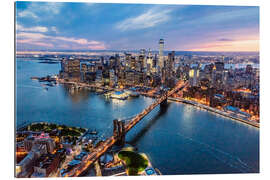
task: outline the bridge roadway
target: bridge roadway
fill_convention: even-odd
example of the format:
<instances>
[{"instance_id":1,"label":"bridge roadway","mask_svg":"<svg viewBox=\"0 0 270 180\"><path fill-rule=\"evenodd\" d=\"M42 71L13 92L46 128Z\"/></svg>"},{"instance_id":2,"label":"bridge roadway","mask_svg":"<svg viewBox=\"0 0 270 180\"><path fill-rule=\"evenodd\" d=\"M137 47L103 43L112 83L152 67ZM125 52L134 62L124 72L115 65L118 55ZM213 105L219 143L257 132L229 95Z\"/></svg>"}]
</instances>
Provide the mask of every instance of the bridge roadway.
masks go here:
<instances>
[{"instance_id":1,"label":"bridge roadway","mask_svg":"<svg viewBox=\"0 0 270 180\"><path fill-rule=\"evenodd\" d=\"M108 138L105 141L97 147L93 149L93 150L87 157L83 159L81 163L75 167L64 176L67 177L76 177L80 175L81 174L101 156L110 148L116 143L117 139L117 137L112 136ZM174 89L173 89L166 94L162 96L136 116L130 121L125 125L125 133L126 133L138 123L144 117L149 113L158 105L165 100L170 96L180 89L186 86L187 82L183 84L184 83L179 82Z\"/></svg>"},{"instance_id":2,"label":"bridge roadway","mask_svg":"<svg viewBox=\"0 0 270 180\"><path fill-rule=\"evenodd\" d=\"M183 86L181 83L178 83L176 87L173 90L169 91L167 95L164 95L162 96L158 99L152 104L145 109L131 120L128 124L125 125L125 133L126 133L135 125L149 113L158 105L170 96L180 89L187 85L187 83L186 82Z\"/></svg>"}]
</instances>

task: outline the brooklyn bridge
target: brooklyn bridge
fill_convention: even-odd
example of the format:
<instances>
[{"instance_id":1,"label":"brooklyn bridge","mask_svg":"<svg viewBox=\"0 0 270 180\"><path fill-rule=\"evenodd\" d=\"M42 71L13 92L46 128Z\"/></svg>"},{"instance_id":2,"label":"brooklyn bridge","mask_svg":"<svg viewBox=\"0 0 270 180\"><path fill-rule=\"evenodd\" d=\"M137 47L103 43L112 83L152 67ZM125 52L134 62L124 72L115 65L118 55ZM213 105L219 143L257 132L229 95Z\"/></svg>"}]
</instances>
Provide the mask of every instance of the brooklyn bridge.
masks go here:
<instances>
[{"instance_id":1,"label":"brooklyn bridge","mask_svg":"<svg viewBox=\"0 0 270 180\"><path fill-rule=\"evenodd\" d=\"M172 95L178 91L182 91L187 85L187 82L185 82L179 81L173 89L169 91L163 91L162 95L157 99L150 105L130 120L126 122L126 121L113 120L113 135L105 140L104 142L100 143L100 145L94 148L88 156L78 165L75 167L64 176L67 177L76 177L80 175L88 169L97 160L108 150L114 145L121 145L125 144L125 137L126 133L130 130L148 114L157 106L160 105L160 109L167 105L167 101L168 97Z\"/></svg>"}]
</instances>

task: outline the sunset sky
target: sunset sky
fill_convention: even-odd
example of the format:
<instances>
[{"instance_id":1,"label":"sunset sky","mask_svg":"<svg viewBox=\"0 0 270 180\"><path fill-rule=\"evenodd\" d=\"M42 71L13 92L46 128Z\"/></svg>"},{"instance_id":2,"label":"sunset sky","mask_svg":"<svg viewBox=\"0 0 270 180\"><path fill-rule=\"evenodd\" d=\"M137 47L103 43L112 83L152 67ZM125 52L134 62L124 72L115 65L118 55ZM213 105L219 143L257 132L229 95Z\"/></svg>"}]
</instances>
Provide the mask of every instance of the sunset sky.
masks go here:
<instances>
[{"instance_id":1,"label":"sunset sky","mask_svg":"<svg viewBox=\"0 0 270 180\"><path fill-rule=\"evenodd\" d=\"M16 2L16 40L17 50L137 50L143 48L158 49L158 41L161 37L165 39L165 50L202 51L259 51L259 7L249 6L213 6L169 5L126 4L109 4L77 3Z\"/></svg>"}]
</instances>

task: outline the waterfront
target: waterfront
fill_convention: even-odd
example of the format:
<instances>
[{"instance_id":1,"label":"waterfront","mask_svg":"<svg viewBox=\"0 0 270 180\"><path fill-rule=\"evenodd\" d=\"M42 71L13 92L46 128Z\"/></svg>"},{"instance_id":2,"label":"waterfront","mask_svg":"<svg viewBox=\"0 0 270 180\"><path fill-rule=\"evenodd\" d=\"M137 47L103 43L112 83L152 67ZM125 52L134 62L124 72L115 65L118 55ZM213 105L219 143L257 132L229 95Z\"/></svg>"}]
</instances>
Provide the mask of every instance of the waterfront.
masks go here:
<instances>
[{"instance_id":1,"label":"waterfront","mask_svg":"<svg viewBox=\"0 0 270 180\"><path fill-rule=\"evenodd\" d=\"M170 102L166 111L160 112L158 107L155 109L136 126L136 128L131 130L127 136L127 141L149 156L153 165L159 169L164 174L216 173L247 172L258 172L259 162L259 130L255 128L196 108L185 104ZM78 93L70 94L67 89L60 85L53 87L49 87L47 91L42 87L38 81L31 80L30 77L35 76L43 76L57 74L60 68L60 64L43 64L33 61L23 61L17 60L17 125L35 121L41 121L52 122L88 128L95 128L106 136L112 134L112 119L119 118L129 117L138 113L153 102L152 98L141 97L126 101L108 100L101 96L86 91Z\"/></svg>"}]
</instances>

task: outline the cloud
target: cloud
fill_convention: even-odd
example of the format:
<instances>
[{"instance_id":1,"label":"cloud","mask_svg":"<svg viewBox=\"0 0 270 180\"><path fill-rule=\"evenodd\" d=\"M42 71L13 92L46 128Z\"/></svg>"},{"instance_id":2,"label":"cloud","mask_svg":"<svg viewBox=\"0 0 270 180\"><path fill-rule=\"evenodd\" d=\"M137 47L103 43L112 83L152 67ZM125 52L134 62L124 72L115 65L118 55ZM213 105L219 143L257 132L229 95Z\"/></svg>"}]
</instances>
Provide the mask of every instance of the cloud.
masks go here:
<instances>
[{"instance_id":1,"label":"cloud","mask_svg":"<svg viewBox=\"0 0 270 180\"><path fill-rule=\"evenodd\" d=\"M25 11L18 12L18 16L20 17L24 17L29 18L38 19L38 16L34 13L28 10L23 10Z\"/></svg>"},{"instance_id":2,"label":"cloud","mask_svg":"<svg viewBox=\"0 0 270 180\"><path fill-rule=\"evenodd\" d=\"M106 49L105 43L98 41L90 40L83 38L77 38L69 37L57 36L45 35L41 33L40 33L20 32L16 34L16 43L21 45L26 44L41 46L46 47L63 48L64 46L67 50L68 48L72 49L90 49L97 50Z\"/></svg>"},{"instance_id":3,"label":"cloud","mask_svg":"<svg viewBox=\"0 0 270 180\"><path fill-rule=\"evenodd\" d=\"M199 27L202 25L215 25L219 24L223 26L230 24L236 23L240 25L248 21L248 22L256 20L256 23L259 19L259 8L257 7L249 7L241 8L233 7L235 8L224 7L223 9L215 12L209 11L198 16L195 16L195 18L185 22L188 24L193 24L198 26Z\"/></svg>"},{"instance_id":4,"label":"cloud","mask_svg":"<svg viewBox=\"0 0 270 180\"><path fill-rule=\"evenodd\" d=\"M87 39L81 38L80 39L65 37L57 36L53 38L57 40L58 40L71 42L83 45L97 45L101 43L97 41L88 41Z\"/></svg>"},{"instance_id":5,"label":"cloud","mask_svg":"<svg viewBox=\"0 0 270 180\"><path fill-rule=\"evenodd\" d=\"M99 44L101 45L91 45L87 47L88 49L99 50L105 50L106 48L107 47L103 44Z\"/></svg>"},{"instance_id":6,"label":"cloud","mask_svg":"<svg viewBox=\"0 0 270 180\"><path fill-rule=\"evenodd\" d=\"M63 3L59 2L33 2L24 10L17 13L18 17L29 18L36 20L40 20L43 17L49 18L55 16L53 15L59 14L61 9L63 5Z\"/></svg>"},{"instance_id":7,"label":"cloud","mask_svg":"<svg viewBox=\"0 0 270 180\"><path fill-rule=\"evenodd\" d=\"M49 37L45 35L40 33L31 33L25 32L21 32L16 34L16 38L23 39L28 39L39 40L47 37Z\"/></svg>"},{"instance_id":8,"label":"cloud","mask_svg":"<svg viewBox=\"0 0 270 180\"><path fill-rule=\"evenodd\" d=\"M254 39L247 37L246 36L245 40L241 40L227 41L211 42L199 44L195 45L197 46L197 48L189 49L192 51L259 51L259 40Z\"/></svg>"},{"instance_id":9,"label":"cloud","mask_svg":"<svg viewBox=\"0 0 270 180\"><path fill-rule=\"evenodd\" d=\"M37 4L32 5L35 7L33 8L35 8L39 11L40 11L53 14L59 14L61 7L62 9L63 3L57 2L47 2L41 5L41 6Z\"/></svg>"},{"instance_id":10,"label":"cloud","mask_svg":"<svg viewBox=\"0 0 270 180\"><path fill-rule=\"evenodd\" d=\"M36 41L34 41L30 39L25 39L23 40L17 40L18 45L21 46L24 44L29 44L38 46L47 47L53 48L55 46L51 43L48 43Z\"/></svg>"},{"instance_id":11,"label":"cloud","mask_svg":"<svg viewBox=\"0 0 270 180\"><path fill-rule=\"evenodd\" d=\"M255 17L259 17L257 16L259 13L259 8L255 7L251 7L253 8L237 9L236 9L229 11L224 11L217 13L211 15L206 17L206 21L211 22L219 22L235 20L239 20L249 19Z\"/></svg>"},{"instance_id":12,"label":"cloud","mask_svg":"<svg viewBox=\"0 0 270 180\"><path fill-rule=\"evenodd\" d=\"M32 32L47 32L48 30L48 28L43 26L36 26L28 28L25 27L21 25L17 24L16 25L16 29L17 31Z\"/></svg>"},{"instance_id":13,"label":"cloud","mask_svg":"<svg viewBox=\"0 0 270 180\"><path fill-rule=\"evenodd\" d=\"M51 28L51 32L52 31L56 33L59 33L58 29L54 26L52 26Z\"/></svg>"},{"instance_id":14,"label":"cloud","mask_svg":"<svg viewBox=\"0 0 270 180\"><path fill-rule=\"evenodd\" d=\"M216 41L234 41L234 39L226 38L221 38Z\"/></svg>"},{"instance_id":15,"label":"cloud","mask_svg":"<svg viewBox=\"0 0 270 180\"><path fill-rule=\"evenodd\" d=\"M170 19L170 15L168 14L172 11L169 9L167 9L163 10L159 8L154 8L150 9L146 12L135 17L128 18L121 22L117 23L116 28L122 31L133 30L150 28L167 21Z\"/></svg>"},{"instance_id":16,"label":"cloud","mask_svg":"<svg viewBox=\"0 0 270 180\"><path fill-rule=\"evenodd\" d=\"M16 23L16 31L23 32L38 32L42 33L49 32L53 32L57 34L59 33L58 29L54 26L49 27L41 26L25 27L23 25Z\"/></svg>"}]
</instances>

